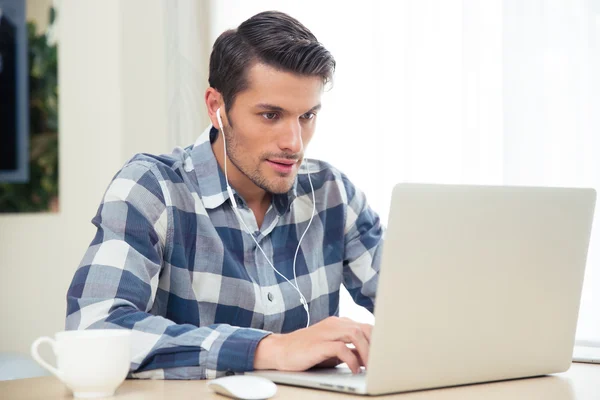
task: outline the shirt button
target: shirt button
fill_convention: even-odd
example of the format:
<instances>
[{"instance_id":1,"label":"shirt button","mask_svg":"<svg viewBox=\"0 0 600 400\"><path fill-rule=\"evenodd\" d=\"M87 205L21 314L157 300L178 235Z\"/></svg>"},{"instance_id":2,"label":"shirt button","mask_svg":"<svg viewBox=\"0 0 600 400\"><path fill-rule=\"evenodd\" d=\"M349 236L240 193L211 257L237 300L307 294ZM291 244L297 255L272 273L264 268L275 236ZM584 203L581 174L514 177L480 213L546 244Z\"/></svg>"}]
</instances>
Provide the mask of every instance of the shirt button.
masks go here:
<instances>
[{"instance_id":1,"label":"shirt button","mask_svg":"<svg viewBox=\"0 0 600 400\"><path fill-rule=\"evenodd\" d=\"M268 300L271 302L273 301L273 297L274 297L272 293L270 291L267 296Z\"/></svg>"}]
</instances>

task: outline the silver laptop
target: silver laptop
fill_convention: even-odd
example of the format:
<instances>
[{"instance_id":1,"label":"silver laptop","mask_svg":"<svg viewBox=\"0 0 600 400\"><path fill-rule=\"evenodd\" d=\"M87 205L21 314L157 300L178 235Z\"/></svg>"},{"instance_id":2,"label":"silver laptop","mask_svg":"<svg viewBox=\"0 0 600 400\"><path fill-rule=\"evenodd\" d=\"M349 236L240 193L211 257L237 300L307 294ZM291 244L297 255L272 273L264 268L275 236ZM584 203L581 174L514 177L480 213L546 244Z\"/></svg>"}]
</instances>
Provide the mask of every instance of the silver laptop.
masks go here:
<instances>
[{"instance_id":1,"label":"silver laptop","mask_svg":"<svg viewBox=\"0 0 600 400\"><path fill-rule=\"evenodd\" d=\"M596 196L594 189L544 188L493 186L398 184L393 191L388 227L386 231L368 370L355 377L346 367L302 372L257 371L251 372L279 383L362 394L375 395L535 376L566 371L571 365L580 299Z\"/></svg>"},{"instance_id":2,"label":"silver laptop","mask_svg":"<svg viewBox=\"0 0 600 400\"><path fill-rule=\"evenodd\" d=\"M573 361L577 362L586 363L595 363L600 364L600 342L596 341L576 341L575 346L573 352Z\"/></svg>"}]
</instances>

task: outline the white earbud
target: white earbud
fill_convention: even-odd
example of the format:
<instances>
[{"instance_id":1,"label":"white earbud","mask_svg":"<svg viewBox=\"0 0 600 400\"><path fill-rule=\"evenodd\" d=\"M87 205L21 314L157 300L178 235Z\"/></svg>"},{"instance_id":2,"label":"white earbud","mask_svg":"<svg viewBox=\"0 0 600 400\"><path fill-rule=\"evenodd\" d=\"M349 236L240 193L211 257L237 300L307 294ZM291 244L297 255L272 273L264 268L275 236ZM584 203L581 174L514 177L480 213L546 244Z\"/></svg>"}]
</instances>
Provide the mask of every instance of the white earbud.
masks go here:
<instances>
[{"instance_id":1,"label":"white earbud","mask_svg":"<svg viewBox=\"0 0 600 400\"><path fill-rule=\"evenodd\" d=\"M252 233L239 213L237 204L234 197L233 192L229 184L227 172L227 159L226 140L224 132L223 123L220 114L220 106L216 112L217 121L223 137L224 159L224 168L227 190L232 204L232 208L236 216L255 243L258 249L261 251L268 263L275 272L289 283L298 293L300 297L300 301L307 314L307 328L310 324L310 315L306 299L300 290L298 285L293 283L277 270L272 263ZM316 206L314 189L310 175L308 164L306 164L308 178L311 187L313 207L311 217L305 231L304 232L300 239L294 256L293 267L294 281L297 282L296 269L296 261L302 240L308 231L314 217Z\"/></svg>"},{"instance_id":2,"label":"white earbud","mask_svg":"<svg viewBox=\"0 0 600 400\"><path fill-rule=\"evenodd\" d=\"M223 130L223 125L222 120L220 114L220 107L219 107L216 112L217 119L219 126L221 130L222 132Z\"/></svg>"},{"instance_id":3,"label":"white earbud","mask_svg":"<svg viewBox=\"0 0 600 400\"><path fill-rule=\"evenodd\" d=\"M224 152L224 156L225 176L227 184L227 190L232 203L234 208L236 209L238 208L237 203L234 196L231 188L228 181L227 170L227 160L226 145L226 141L224 131L223 124L220 113L220 106L216 112L217 119L223 138L224 146L223 144Z\"/></svg>"}]
</instances>

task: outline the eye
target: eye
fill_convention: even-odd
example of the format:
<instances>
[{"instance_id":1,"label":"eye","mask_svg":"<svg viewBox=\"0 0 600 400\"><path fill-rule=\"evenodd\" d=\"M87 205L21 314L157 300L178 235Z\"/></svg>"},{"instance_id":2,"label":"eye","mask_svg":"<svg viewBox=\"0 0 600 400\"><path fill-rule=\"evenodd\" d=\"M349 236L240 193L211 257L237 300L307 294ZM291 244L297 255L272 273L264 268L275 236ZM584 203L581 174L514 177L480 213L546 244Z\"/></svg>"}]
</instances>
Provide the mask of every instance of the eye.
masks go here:
<instances>
[{"instance_id":1,"label":"eye","mask_svg":"<svg viewBox=\"0 0 600 400\"><path fill-rule=\"evenodd\" d=\"M266 112L268 113L263 113L262 115L265 119L269 120L273 120L277 119L278 115L277 113L273 112Z\"/></svg>"},{"instance_id":2,"label":"eye","mask_svg":"<svg viewBox=\"0 0 600 400\"><path fill-rule=\"evenodd\" d=\"M314 119L313 118L317 115L313 112L309 112L301 116L301 118L308 120Z\"/></svg>"}]
</instances>

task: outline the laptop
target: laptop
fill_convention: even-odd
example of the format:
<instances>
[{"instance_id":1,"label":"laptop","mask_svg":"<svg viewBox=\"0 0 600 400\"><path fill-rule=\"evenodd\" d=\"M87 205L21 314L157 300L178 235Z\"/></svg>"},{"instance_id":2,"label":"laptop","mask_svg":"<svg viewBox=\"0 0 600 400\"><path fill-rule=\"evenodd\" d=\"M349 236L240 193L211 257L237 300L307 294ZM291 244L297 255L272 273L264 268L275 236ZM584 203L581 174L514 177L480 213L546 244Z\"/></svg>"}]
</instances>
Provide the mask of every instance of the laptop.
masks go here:
<instances>
[{"instance_id":1,"label":"laptop","mask_svg":"<svg viewBox=\"0 0 600 400\"><path fill-rule=\"evenodd\" d=\"M347 368L317 369L301 372L259 371L250 372L278 383L366 395L375 395L538 376L566 371L571 366L577 320L596 196L594 189L414 184L398 184L394 188L383 250L374 326L371 339L368 370L353 376Z\"/></svg>"},{"instance_id":2,"label":"laptop","mask_svg":"<svg viewBox=\"0 0 600 400\"><path fill-rule=\"evenodd\" d=\"M596 341L576 341L575 346L573 352L573 362L589 363L593 363L600 364L600 342Z\"/></svg>"}]
</instances>

